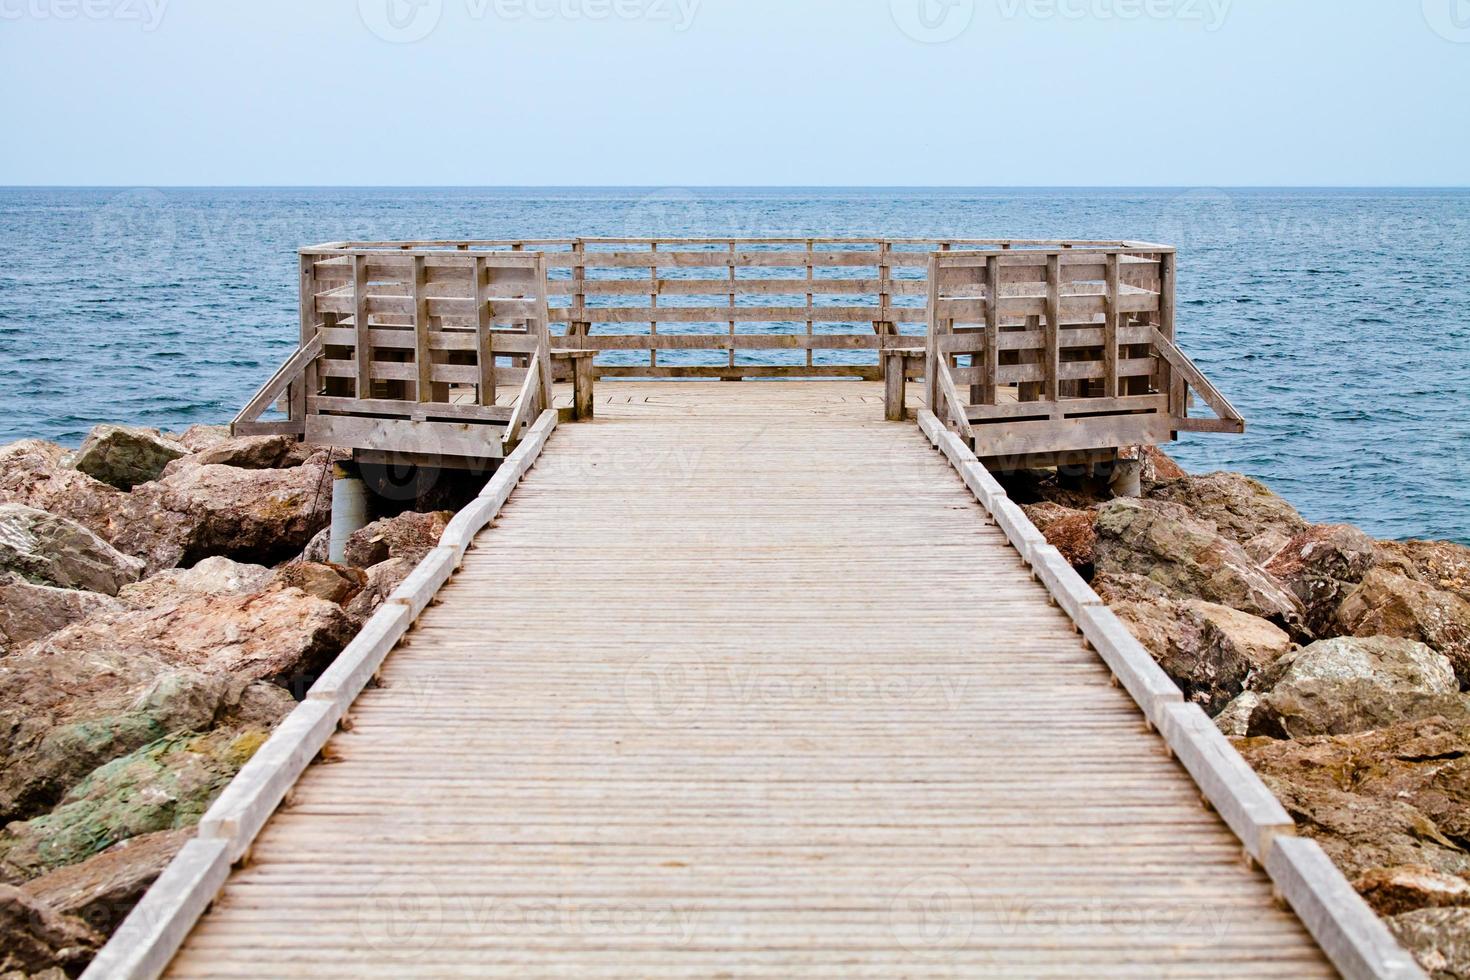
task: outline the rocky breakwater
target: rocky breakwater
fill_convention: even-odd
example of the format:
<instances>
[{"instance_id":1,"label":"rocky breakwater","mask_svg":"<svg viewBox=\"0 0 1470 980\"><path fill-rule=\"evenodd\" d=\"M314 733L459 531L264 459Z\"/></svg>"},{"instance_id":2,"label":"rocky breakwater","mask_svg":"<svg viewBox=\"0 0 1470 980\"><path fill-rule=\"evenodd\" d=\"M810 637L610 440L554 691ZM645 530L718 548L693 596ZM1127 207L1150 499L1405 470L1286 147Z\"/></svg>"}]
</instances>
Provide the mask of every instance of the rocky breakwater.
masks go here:
<instances>
[{"instance_id":1,"label":"rocky breakwater","mask_svg":"<svg viewBox=\"0 0 1470 980\"><path fill-rule=\"evenodd\" d=\"M437 541L452 514L410 512L376 522L352 537L345 566L327 563L325 529L330 517L331 457L283 437L230 438L221 427L196 427L174 437L138 428L99 426L77 452L32 439L0 447L0 979L75 976L185 841L211 802L385 598Z\"/></svg>"},{"instance_id":2,"label":"rocky breakwater","mask_svg":"<svg viewBox=\"0 0 1470 980\"><path fill-rule=\"evenodd\" d=\"M1442 541L1380 542L1347 524L1313 525L1261 483L1236 473L1187 474L1159 451L1145 458L1142 496L1112 500L1105 491L1049 474L1018 474L1007 481L1037 526L1083 575L1188 696L1209 712L1294 817L1302 834L1316 839L1432 976L1470 978L1470 693L1470 548Z\"/></svg>"}]
</instances>

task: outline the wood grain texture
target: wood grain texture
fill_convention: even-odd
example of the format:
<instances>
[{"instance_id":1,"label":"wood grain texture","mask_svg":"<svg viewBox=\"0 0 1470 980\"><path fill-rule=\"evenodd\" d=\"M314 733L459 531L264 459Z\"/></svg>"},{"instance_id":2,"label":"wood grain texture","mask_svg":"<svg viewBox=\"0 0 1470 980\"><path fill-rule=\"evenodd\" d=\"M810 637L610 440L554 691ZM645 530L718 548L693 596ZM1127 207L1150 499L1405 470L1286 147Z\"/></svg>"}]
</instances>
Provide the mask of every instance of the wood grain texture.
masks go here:
<instances>
[{"instance_id":1,"label":"wood grain texture","mask_svg":"<svg viewBox=\"0 0 1470 980\"><path fill-rule=\"evenodd\" d=\"M915 427L885 422L880 384L602 384L595 421L562 428L448 583L352 708L352 727L327 744L328 763L310 767L174 961L171 977L577 977L1330 976L1332 971L1298 920L1273 902L1269 879L1241 862L1239 840L1198 799L1198 789L1080 637L946 460Z\"/></svg>"}]
</instances>

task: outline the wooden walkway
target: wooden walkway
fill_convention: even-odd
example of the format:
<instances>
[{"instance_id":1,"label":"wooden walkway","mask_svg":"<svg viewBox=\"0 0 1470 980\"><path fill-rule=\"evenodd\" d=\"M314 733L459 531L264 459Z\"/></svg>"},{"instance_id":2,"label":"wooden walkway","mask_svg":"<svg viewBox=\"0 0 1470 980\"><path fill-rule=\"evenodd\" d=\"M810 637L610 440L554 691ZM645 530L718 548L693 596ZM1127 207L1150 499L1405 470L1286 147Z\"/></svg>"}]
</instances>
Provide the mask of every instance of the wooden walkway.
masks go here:
<instances>
[{"instance_id":1,"label":"wooden walkway","mask_svg":"<svg viewBox=\"0 0 1470 980\"><path fill-rule=\"evenodd\" d=\"M310 768L172 964L171 977L588 977L1319 976L1333 973L1298 920L1273 902L1270 881L1241 860L1241 846L1089 650L952 470L912 424L884 423L876 384L621 384L599 388L597 422L559 427L535 469L383 670L385 686L365 692L323 763Z\"/></svg>"}]
</instances>

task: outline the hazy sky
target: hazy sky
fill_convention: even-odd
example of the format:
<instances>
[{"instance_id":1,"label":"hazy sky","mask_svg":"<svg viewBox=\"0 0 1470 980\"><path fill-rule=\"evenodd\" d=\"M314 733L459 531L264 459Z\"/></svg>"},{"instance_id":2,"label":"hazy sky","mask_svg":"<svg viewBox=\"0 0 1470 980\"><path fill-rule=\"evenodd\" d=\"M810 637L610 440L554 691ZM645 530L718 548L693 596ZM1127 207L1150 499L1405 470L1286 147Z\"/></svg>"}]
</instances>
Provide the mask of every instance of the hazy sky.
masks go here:
<instances>
[{"instance_id":1,"label":"hazy sky","mask_svg":"<svg viewBox=\"0 0 1470 980\"><path fill-rule=\"evenodd\" d=\"M746 185L1464 185L1470 182L1470 0L0 0L1 184Z\"/></svg>"}]
</instances>

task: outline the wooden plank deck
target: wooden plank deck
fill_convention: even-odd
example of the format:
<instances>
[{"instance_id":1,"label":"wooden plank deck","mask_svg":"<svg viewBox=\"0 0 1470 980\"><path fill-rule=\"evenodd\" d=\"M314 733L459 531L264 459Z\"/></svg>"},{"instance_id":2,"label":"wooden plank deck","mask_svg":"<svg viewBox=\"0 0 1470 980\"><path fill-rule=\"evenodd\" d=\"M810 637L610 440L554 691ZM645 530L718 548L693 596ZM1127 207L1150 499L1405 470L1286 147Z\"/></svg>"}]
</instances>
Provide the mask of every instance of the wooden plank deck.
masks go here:
<instances>
[{"instance_id":1,"label":"wooden plank deck","mask_svg":"<svg viewBox=\"0 0 1470 980\"><path fill-rule=\"evenodd\" d=\"M367 690L329 749L332 762L311 767L174 961L170 977L566 976L581 977L1324 976L1333 973L1297 919L1274 903L1268 878L1241 862L1241 848L1092 652L1088 651L954 473L912 424L882 422L882 387L861 383L622 384L598 387L597 422L559 427L536 467L384 670L385 687Z\"/></svg>"}]
</instances>

